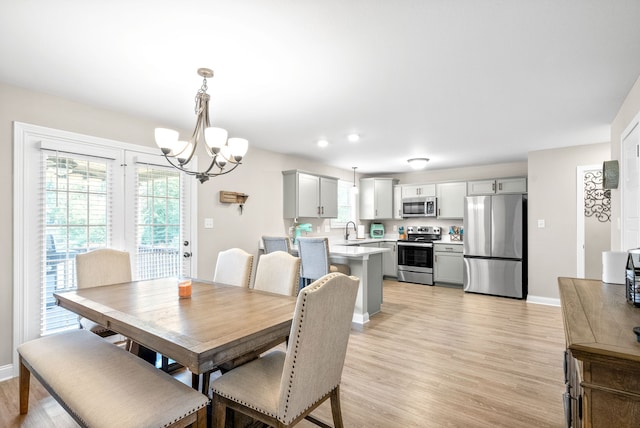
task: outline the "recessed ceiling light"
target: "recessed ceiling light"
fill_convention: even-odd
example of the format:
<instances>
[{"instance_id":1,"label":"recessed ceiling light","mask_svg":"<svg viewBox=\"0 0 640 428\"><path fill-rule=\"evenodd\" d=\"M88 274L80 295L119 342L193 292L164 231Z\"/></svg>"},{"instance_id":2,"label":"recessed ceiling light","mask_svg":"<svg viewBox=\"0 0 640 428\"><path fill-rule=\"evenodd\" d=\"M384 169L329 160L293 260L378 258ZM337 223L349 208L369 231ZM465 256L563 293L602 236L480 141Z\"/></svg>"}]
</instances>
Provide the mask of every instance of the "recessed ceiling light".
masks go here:
<instances>
[{"instance_id":1,"label":"recessed ceiling light","mask_svg":"<svg viewBox=\"0 0 640 428\"><path fill-rule=\"evenodd\" d=\"M328 141L323 139L324 140L319 140L317 143L318 147L319 147L323 148L328 146L329 144L329 142Z\"/></svg>"},{"instance_id":2,"label":"recessed ceiling light","mask_svg":"<svg viewBox=\"0 0 640 428\"><path fill-rule=\"evenodd\" d=\"M407 161L413 169L417 170L425 168L429 160L428 158L412 158L407 160Z\"/></svg>"},{"instance_id":3,"label":"recessed ceiling light","mask_svg":"<svg viewBox=\"0 0 640 428\"><path fill-rule=\"evenodd\" d=\"M353 133L353 134L348 135L348 141L353 142L355 142L359 141L360 137L358 134Z\"/></svg>"}]
</instances>

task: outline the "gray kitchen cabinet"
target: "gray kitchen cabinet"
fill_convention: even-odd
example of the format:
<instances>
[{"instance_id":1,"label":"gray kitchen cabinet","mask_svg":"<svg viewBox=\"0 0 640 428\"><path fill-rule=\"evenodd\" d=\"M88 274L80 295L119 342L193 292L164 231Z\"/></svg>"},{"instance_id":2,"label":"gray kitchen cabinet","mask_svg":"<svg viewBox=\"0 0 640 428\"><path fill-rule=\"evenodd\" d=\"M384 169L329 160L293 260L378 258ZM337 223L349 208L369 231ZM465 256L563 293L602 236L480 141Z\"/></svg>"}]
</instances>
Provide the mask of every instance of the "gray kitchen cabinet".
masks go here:
<instances>
[{"instance_id":1,"label":"gray kitchen cabinet","mask_svg":"<svg viewBox=\"0 0 640 428\"><path fill-rule=\"evenodd\" d=\"M434 243L434 283L444 283L458 285L463 285L463 245L457 244Z\"/></svg>"},{"instance_id":2,"label":"gray kitchen cabinet","mask_svg":"<svg viewBox=\"0 0 640 428\"><path fill-rule=\"evenodd\" d=\"M452 182L450 183L440 183L436 184L438 218L449 219L462 219L464 215L464 200L467 194L467 182Z\"/></svg>"},{"instance_id":3,"label":"gray kitchen cabinet","mask_svg":"<svg viewBox=\"0 0 640 428\"><path fill-rule=\"evenodd\" d=\"M402 185L402 197L409 197L432 196L436 196L436 184L411 184L409 185Z\"/></svg>"},{"instance_id":4,"label":"gray kitchen cabinet","mask_svg":"<svg viewBox=\"0 0 640 428\"><path fill-rule=\"evenodd\" d=\"M297 170L283 171L283 218L336 218L338 210L337 196L338 194L338 181L336 178L318 175Z\"/></svg>"},{"instance_id":5,"label":"gray kitchen cabinet","mask_svg":"<svg viewBox=\"0 0 640 428\"><path fill-rule=\"evenodd\" d=\"M513 178L506 178L496 179L496 193L500 194L503 193L527 193L527 184L526 177L515 177Z\"/></svg>"},{"instance_id":6,"label":"gray kitchen cabinet","mask_svg":"<svg viewBox=\"0 0 640 428\"><path fill-rule=\"evenodd\" d=\"M389 248L391 251L382 253L382 265L383 276L387 277L397 277L397 246L396 242L390 241L383 241L379 242L373 242L361 243L357 245L363 247L385 248Z\"/></svg>"},{"instance_id":7,"label":"gray kitchen cabinet","mask_svg":"<svg viewBox=\"0 0 640 428\"><path fill-rule=\"evenodd\" d=\"M512 193L519 194L527 192L527 186L526 177L513 177L511 178L505 178L469 181L467 184L467 192L469 196L495 194L505 194Z\"/></svg>"},{"instance_id":8,"label":"gray kitchen cabinet","mask_svg":"<svg viewBox=\"0 0 640 428\"><path fill-rule=\"evenodd\" d=\"M392 219L394 215L393 210L393 188L397 180L390 178L365 178L360 180L360 219L365 220Z\"/></svg>"},{"instance_id":9,"label":"gray kitchen cabinet","mask_svg":"<svg viewBox=\"0 0 640 428\"><path fill-rule=\"evenodd\" d=\"M491 194L495 193L495 179L489 179L487 180L479 180L471 181L467 182L467 193L469 196Z\"/></svg>"},{"instance_id":10,"label":"gray kitchen cabinet","mask_svg":"<svg viewBox=\"0 0 640 428\"><path fill-rule=\"evenodd\" d=\"M402 211L402 185L394 185L393 190L393 218L399 220L403 220Z\"/></svg>"},{"instance_id":11,"label":"gray kitchen cabinet","mask_svg":"<svg viewBox=\"0 0 640 428\"><path fill-rule=\"evenodd\" d=\"M384 241L379 243L380 248L388 248L391 250L382 254L383 264L383 275L386 277L397 277L397 242Z\"/></svg>"}]
</instances>

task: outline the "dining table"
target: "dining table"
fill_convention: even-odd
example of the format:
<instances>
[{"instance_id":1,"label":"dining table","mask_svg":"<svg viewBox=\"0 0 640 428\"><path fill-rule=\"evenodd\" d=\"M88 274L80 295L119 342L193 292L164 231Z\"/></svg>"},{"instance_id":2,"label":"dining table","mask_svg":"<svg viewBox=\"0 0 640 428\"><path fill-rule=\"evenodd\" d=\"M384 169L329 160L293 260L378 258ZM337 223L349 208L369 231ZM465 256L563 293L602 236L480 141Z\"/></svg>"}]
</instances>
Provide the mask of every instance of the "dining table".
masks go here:
<instances>
[{"instance_id":1,"label":"dining table","mask_svg":"<svg viewBox=\"0 0 640 428\"><path fill-rule=\"evenodd\" d=\"M232 364L248 355L255 355L284 342L289 335L297 298L257 290L196 279L191 280L191 297L179 297L178 278L160 278L53 293L58 305L102 325L134 342L159 353L181 364L192 372L192 386L197 390L199 376L226 364ZM203 379L202 392L207 394L209 379Z\"/></svg>"}]
</instances>

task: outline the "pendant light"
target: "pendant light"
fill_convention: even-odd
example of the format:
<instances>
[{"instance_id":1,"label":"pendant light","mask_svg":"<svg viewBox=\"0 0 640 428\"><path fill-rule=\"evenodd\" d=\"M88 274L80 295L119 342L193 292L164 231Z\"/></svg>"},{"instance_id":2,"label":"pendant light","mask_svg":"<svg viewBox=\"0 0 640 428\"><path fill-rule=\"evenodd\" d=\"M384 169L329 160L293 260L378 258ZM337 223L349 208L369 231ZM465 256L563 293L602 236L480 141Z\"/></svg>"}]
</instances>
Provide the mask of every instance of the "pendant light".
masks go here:
<instances>
[{"instance_id":1,"label":"pendant light","mask_svg":"<svg viewBox=\"0 0 640 428\"><path fill-rule=\"evenodd\" d=\"M357 167L352 167L353 171L353 185L352 190L353 194L358 194L358 189L356 185L356 171Z\"/></svg>"}]
</instances>

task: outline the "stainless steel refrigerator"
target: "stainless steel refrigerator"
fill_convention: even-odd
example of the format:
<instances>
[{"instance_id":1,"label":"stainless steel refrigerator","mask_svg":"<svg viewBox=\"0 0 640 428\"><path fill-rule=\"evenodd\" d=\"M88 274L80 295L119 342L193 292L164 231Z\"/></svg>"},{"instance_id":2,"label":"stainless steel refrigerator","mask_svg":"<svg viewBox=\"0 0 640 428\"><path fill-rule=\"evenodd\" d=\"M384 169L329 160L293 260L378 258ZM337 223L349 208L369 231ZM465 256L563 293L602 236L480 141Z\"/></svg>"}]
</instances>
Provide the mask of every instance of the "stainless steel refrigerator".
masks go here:
<instances>
[{"instance_id":1,"label":"stainless steel refrigerator","mask_svg":"<svg viewBox=\"0 0 640 428\"><path fill-rule=\"evenodd\" d=\"M526 226L526 195L516 194L507 195L475 196L465 198L464 224L464 291L517 298L526 298L527 293Z\"/></svg>"}]
</instances>

